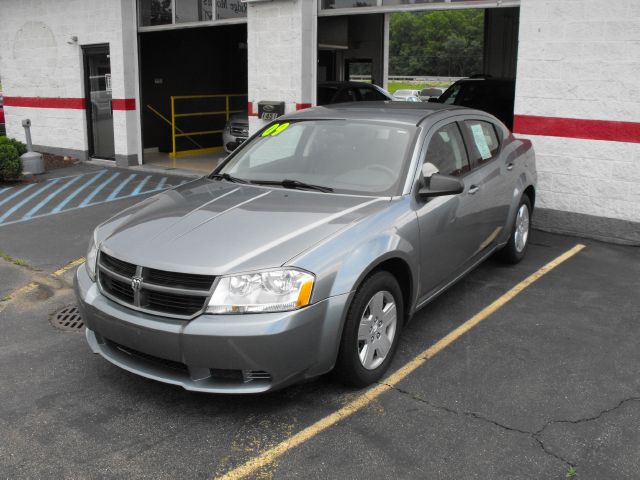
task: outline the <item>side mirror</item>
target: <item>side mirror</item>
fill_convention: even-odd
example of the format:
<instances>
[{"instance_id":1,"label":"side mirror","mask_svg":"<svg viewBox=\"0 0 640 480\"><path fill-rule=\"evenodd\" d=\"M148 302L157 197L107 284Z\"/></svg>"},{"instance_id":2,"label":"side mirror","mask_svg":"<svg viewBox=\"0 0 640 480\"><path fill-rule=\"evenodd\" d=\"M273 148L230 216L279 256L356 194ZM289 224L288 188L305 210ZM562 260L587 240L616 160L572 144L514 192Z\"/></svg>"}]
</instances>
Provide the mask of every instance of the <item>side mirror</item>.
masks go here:
<instances>
[{"instance_id":1,"label":"side mirror","mask_svg":"<svg viewBox=\"0 0 640 480\"><path fill-rule=\"evenodd\" d=\"M440 196L460 194L464 191L464 183L457 177L446 175L442 175L437 173L425 179L425 184L419 189L418 194L422 197L428 198Z\"/></svg>"}]
</instances>

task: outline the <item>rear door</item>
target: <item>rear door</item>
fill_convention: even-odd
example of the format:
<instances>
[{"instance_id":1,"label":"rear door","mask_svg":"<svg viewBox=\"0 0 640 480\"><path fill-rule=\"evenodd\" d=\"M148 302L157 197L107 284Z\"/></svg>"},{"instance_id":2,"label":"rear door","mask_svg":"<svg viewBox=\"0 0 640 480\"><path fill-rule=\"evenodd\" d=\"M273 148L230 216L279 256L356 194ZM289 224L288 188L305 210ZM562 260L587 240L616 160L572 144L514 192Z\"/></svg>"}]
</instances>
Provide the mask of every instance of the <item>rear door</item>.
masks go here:
<instances>
[{"instance_id":1,"label":"rear door","mask_svg":"<svg viewBox=\"0 0 640 480\"><path fill-rule=\"evenodd\" d=\"M497 127L488 117L474 116L466 116L459 122L464 136L471 163L471 171L467 178L469 185L469 193L474 199L469 211L468 228L477 232L477 238L480 242L476 244L468 263L473 263L489 249L494 246L505 226L510 204L513 180L513 165L509 163L503 151L500 131Z\"/></svg>"}]
</instances>

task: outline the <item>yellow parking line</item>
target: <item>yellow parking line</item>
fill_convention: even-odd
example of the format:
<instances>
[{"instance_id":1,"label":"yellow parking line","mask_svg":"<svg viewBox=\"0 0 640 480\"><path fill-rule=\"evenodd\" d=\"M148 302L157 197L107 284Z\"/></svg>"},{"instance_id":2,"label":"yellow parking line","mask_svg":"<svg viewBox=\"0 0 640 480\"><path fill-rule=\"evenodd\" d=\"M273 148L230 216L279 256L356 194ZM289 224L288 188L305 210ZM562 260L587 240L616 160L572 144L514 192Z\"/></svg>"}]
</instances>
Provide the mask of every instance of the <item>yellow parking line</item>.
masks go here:
<instances>
[{"instance_id":1,"label":"yellow parking line","mask_svg":"<svg viewBox=\"0 0 640 480\"><path fill-rule=\"evenodd\" d=\"M371 403L384 392L390 390L428 360L450 345L456 340L495 312L543 276L585 248L583 244L578 244L544 266L515 286L499 298L402 367L384 380L385 383L376 385L343 407L248 461L218 478L222 480L234 480L243 478L254 473L259 469L268 465L288 451L302 444L343 419L360 410Z\"/></svg>"},{"instance_id":2,"label":"yellow parking line","mask_svg":"<svg viewBox=\"0 0 640 480\"><path fill-rule=\"evenodd\" d=\"M19 288L13 292L9 295L12 298L18 295L29 293L37 288L39 284L36 282L32 282L20 288Z\"/></svg>"},{"instance_id":3,"label":"yellow parking line","mask_svg":"<svg viewBox=\"0 0 640 480\"><path fill-rule=\"evenodd\" d=\"M57 277L61 276L68 271L74 268L85 262L85 257L81 257L79 258L68 263L68 264L56 271L51 274L53 277Z\"/></svg>"},{"instance_id":4,"label":"yellow parking line","mask_svg":"<svg viewBox=\"0 0 640 480\"><path fill-rule=\"evenodd\" d=\"M76 267L85 262L85 257L81 257L77 259L70 262L63 267L56 271L51 274L52 277L57 278L63 275L70 270ZM19 295L26 294L36 289L40 285L36 282L32 282L11 292L7 297L7 300L13 299L15 297Z\"/></svg>"}]
</instances>

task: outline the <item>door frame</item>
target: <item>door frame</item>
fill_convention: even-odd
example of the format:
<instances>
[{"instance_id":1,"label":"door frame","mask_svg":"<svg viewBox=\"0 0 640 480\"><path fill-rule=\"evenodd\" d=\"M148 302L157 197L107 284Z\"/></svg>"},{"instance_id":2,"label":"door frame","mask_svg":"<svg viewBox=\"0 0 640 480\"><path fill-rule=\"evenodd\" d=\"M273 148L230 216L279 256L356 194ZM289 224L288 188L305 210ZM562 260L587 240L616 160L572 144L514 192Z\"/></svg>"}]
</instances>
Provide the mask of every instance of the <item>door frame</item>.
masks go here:
<instances>
[{"instance_id":1,"label":"door frame","mask_svg":"<svg viewBox=\"0 0 640 480\"><path fill-rule=\"evenodd\" d=\"M101 43L103 44L81 45L82 53L83 77L84 90L85 114L87 127L88 157L93 158L95 154L94 135L94 129L92 115L91 88L89 74L88 55L92 53L101 53L106 50L107 55L109 55L109 65L111 71L110 52L110 47L109 43ZM98 157L98 158L115 161L115 152L113 157Z\"/></svg>"}]
</instances>

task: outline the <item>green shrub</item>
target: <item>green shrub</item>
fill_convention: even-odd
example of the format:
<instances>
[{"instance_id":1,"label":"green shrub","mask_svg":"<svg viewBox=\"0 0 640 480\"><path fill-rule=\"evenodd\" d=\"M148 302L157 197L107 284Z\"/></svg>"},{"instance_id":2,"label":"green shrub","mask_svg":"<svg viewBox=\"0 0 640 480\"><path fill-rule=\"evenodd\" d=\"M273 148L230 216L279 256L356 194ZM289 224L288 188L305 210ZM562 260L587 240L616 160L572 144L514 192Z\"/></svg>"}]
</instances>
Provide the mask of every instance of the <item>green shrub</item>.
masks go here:
<instances>
[{"instance_id":1,"label":"green shrub","mask_svg":"<svg viewBox=\"0 0 640 480\"><path fill-rule=\"evenodd\" d=\"M6 180L19 178L22 170L22 165L18 154L18 150L11 144L5 143L0 143L0 180Z\"/></svg>"},{"instance_id":2,"label":"green shrub","mask_svg":"<svg viewBox=\"0 0 640 480\"><path fill-rule=\"evenodd\" d=\"M18 140L4 136L0 136L0 145L6 144L11 145L17 150L19 156L20 156L27 152L27 146L23 143Z\"/></svg>"}]
</instances>

